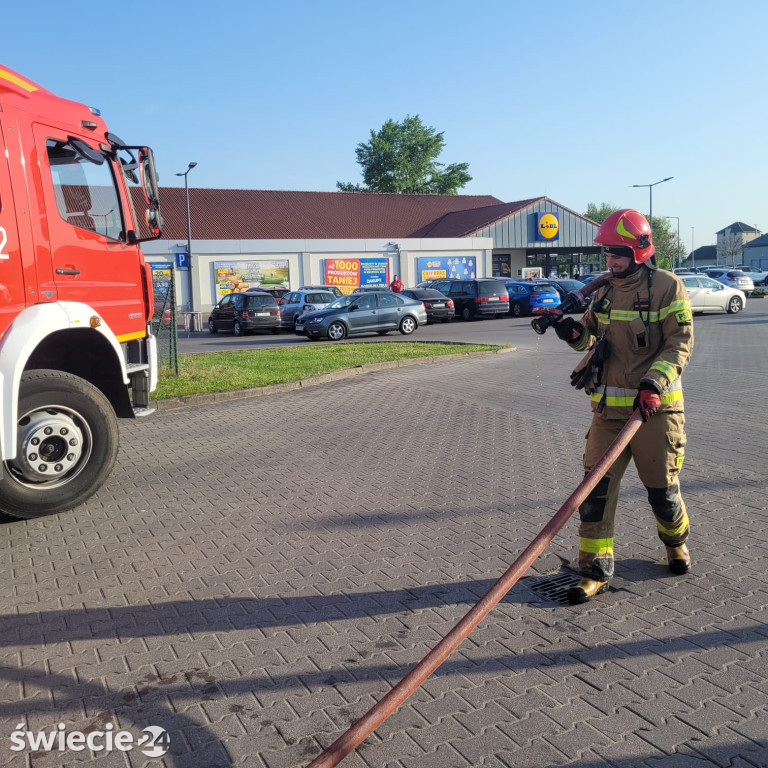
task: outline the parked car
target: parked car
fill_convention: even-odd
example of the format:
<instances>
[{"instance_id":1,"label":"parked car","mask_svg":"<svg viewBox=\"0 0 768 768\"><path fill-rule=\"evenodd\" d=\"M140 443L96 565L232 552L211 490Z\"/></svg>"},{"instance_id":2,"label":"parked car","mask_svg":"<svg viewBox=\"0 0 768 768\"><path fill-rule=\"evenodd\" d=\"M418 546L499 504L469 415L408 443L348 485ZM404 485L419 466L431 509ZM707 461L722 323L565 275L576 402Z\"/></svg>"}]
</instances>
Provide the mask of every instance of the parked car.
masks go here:
<instances>
[{"instance_id":1,"label":"parked car","mask_svg":"<svg viewBox=\"0 0 768 768\"><path fill-rule=\"evenodd\" d=\"M438 280L434 279L429 279L431 280L426 280L418 283L418 284L414 287L418 289L425 288L430 288Z\"/></svg>"},{"instance_id":2,"label":"parked car","mask_svg":"<svg viewBox=\"0 0 768 768\"><path fill-rule=\"evenodd\" d=\"M692 312L699 313L710 311L724 311L730 313L738 313L744 308L746 301L746 294L741 290L732 288L705 275L681 275L680 278L687 291Z\"/></svg>"},{"instance_id":3,"label":"parked car","mask_svg":"<svg viewBox=\"0 0 768 768\"><path fill-rule=\"evenodd\" d=\"M562 278L547 281L559 292L561 303L566 294L582 290L587 285L579 280ZM573 310L574 313L580 313L585 312L591 300L589 296L580 306Z\"/></svg>"},{"instance_id":4,"label":"parked car","mask_svg":"<svg viewBox=\"0 0 768 768\"><path fill-rule=\"evenodd\" d=\"M381 286L359 286L352 291L353 294L367 293L371 292L384 291L390 291L389 287Z\"/></svg>"},{"instance_id":5,"label":"parked car","mask_svg":"<svg viewBox=\"0 0 768 768\"><path fill-rule=\"evenodd\" d=\"M404 296L420 301L424 304L426 311L428 323L437 321L448 322L455 316L455 309L453 300L433 288L415 289L405 289L398 294Z\"/></svg>"},{"instance_id":6,"label":"parked car","mask_svg":"<svg viewBox=\"0 0 768 768\"><path fill-rule=\"evenodd\" d=\"M467 321L477 317L490 316L501 317L509 311L509 295L503 280L496 278L476 278L472 279L444 279L438 280L430 287L442 293L453 301L455 306L455 312Z\"/></svg>"},{"instance_id":7,"label":"parked car","mask_svg":"<svg viewBox=\"0 0 768 768\"><path fill-rule=\"evenodd\" d=\"M265 292L271 295L279 302L286 294L290 292L290 289L282 287L259 286L258 288L250 289L245 292L256 292L258 291Z\"/></svg>"},{"instance_id":8,"label":"parked car","mask_svg":"<svg viewBox=\"0 0 768 768\"><path fill-rule=\"evenodd\" d=\"M508 280L504 282L509 294L510 313L518 317L527 314L531 314L535 308L554 308L559 306L561 299L557 289L549 282L518 281Z\"/></svg>"},{"instance_id":9,"label":"parked car","mask_svg":"<svg viewBox=\"0 0 768 768\"><path fill-rule=\"evenodd\" d=\"M754 284L751 278L739 270L735 270L724 268L712 269L706 272L707 276L712 278L730 287L743 291L748 298L754 290Z\"/></svg>"},{"instance_id":10,"label":"parked car","mask_svg":"<svg viewBox=\"0 0 768 768\"><path fill-rule=\"evenodd\" d=\"M743 272L753 280L754 285L763 285L768 286L768 271L764 271L757 267L749 265L741 265L736 268Z\"/></svg>"},{"instance_id":11,"label":"parked car","mask_svg":"<svg viewBox=\"0 0 768 768\"><path fill-rule=\"evenodd\" d=\"M337 298L331 293L327 291L310 290L289 291L280 301L279 305L281 316L282 326L292 328L301 314L325 308Z\"/></svg>"},{"instance_id":12,"label":"parked car","mask_svg":"<svg viewBox=\"0 0 768 768\"><path fill-rule=\"evenodd\" d=\"M427 316L425 308L422 302L388 291L379 291L360 294L351 294L340 297L330 304L325 309L303 314L295 324L295 332L299 335L306 335L311 341L326 337L333 341L340 341L349 335L375 332L383 336L391 331L398 330L405 335L413 333L419 325L427 324Z\"/></svg>"},{"instance_id":13,"label":"parked car","mask_svg":"<svg viewBox=\"0 0 768 768\"><path fill-rule=\"evenodd\" d=\"M579 279L582 282L586 284L595 279L601 277L609 273L606 271L602 271L604 272L588 273L580 276Z\"/></svg>"},{"instance_id":14,"label":"parked car","mask_svg":"<svg viewBox=\"0 0 768 768\"><path fill-rule=\"evenodd\" d=\"M231 331L238 337L259 329L270 330L275 334L280 333L281 323L281 316L276 299L268 293L255 290L251 292L226 294L213 308L208 319L208 329L211 334L215 334L220 330Z\"/></svg>"},{"instance_id":15,"label":"parked car","mask_svg":"<svg viewBox=\"0 0 768 768\"><path fill-rule=\"evenodd\" d=\"M302 286L297 290L316 290L327 291L334 294L335 297L340 297L344 295L340 288L338 286L326 285L310 285L306 286Z\"/></svg>"}]
</instances>

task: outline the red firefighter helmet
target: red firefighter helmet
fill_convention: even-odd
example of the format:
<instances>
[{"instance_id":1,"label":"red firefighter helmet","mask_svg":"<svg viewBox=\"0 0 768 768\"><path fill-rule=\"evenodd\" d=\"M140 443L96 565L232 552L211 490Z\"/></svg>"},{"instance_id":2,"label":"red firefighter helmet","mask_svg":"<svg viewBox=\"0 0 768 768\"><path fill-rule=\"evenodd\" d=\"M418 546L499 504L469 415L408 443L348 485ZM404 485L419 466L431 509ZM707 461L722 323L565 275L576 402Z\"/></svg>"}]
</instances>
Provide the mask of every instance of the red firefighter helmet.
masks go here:
<instances>
[{"instance_id":1,"label":"red firefighter helmet","mask_svg":"<svg viewBox=\"0 0 768 768\"><path fill-rule=\"evenodd\" d=\"M596 235L594 242L603 246L608 250L629 248L631 252L625 252L627 256L632 256L636 264L641 264L649 260L655 252L655 247L652 243L652 234L650 225L645 217L635 209L621 209L608 216L600 226ZM620 251L616 255L622 255Z\"/></svg>"}]
</instances>

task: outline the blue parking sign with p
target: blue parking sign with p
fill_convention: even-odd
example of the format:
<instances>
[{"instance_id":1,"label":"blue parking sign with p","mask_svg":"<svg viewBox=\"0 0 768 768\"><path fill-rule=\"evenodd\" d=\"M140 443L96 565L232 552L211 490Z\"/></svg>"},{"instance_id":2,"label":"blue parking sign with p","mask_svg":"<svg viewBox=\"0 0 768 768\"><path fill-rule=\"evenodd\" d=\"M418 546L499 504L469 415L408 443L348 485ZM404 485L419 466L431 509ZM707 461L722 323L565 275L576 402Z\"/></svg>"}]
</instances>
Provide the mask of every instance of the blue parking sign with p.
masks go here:
<instances>
[{"instance_id":1,"label":"blue parking sign with p","mask_svg":"<svg viewBox=\"0 0 768 768\"><path fill-rule=\"evenodd\" d=\"M184 252L177 252L175 255L175 259L176 267L180 269L189 269L189 257L188 253Z\"/></svg>"}]
</instances>

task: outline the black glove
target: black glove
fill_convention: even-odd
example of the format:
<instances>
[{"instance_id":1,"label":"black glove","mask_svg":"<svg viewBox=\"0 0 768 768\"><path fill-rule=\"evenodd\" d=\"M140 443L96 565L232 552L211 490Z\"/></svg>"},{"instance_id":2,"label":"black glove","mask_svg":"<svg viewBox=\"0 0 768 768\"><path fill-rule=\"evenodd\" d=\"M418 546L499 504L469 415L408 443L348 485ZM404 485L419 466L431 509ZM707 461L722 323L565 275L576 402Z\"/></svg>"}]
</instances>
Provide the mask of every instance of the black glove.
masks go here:
<instances>
[{"instance_id":1,"label":"black glove","mask_svg":"<svg viewBox=\"0 0 768 768\"><path fill-rule=\"evenodd\" d=\"M572 318L564 316L555 322L553 327L558 337L564 341L569 342L576 341L581 335L584 329L581 323L573 320Z\"/></svg>"},{"instance_id":2,"label":"black glove","mask_svg":"<svg viewBox=\"0 0 768 768\"><path fill-rule=\"evenodd\" d=\"M589 383L593 376L593 368L590 361L583 368L573 371L570 375L570 382L573 387L577 389L582 389Z\"/></svg>"},{"instance_id":3,"label":"black glove","mask_svg":"<svg viewBox=\"0 0 768 768\"><path fill-rule=\"evenodd\" d=\"M634 409L640 409L642 418L644 422L649 421L652 415L656 413L661 404L661 397L657 390L650 384L641 384L638 389L638 393L633 404Z\"/></svg>"}]
</instances>

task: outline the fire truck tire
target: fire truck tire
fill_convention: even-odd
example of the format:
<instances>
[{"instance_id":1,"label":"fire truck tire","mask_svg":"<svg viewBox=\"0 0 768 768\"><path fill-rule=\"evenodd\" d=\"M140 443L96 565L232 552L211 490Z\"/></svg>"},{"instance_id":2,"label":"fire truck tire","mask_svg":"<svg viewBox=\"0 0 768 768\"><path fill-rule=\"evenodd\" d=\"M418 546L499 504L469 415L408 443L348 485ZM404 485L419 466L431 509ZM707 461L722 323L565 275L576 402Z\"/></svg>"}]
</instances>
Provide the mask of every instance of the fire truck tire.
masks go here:
<instances>
[{"instance_id":1,"label":"fire truck tire","mask_svg":"<svg viewBox=\"0 0 768 768\"><path fill-rule=\"evenodd\" d=\"M42 369L25 372L21 380L18 413L18 451L15 459L3 462L0 484L0 511L13 517L30 519L70 509L86 501L104 482L112 470L118 451L118 424L113 408L101 391L87 381L68 373Z\"/></svg>"}]
</instances>

